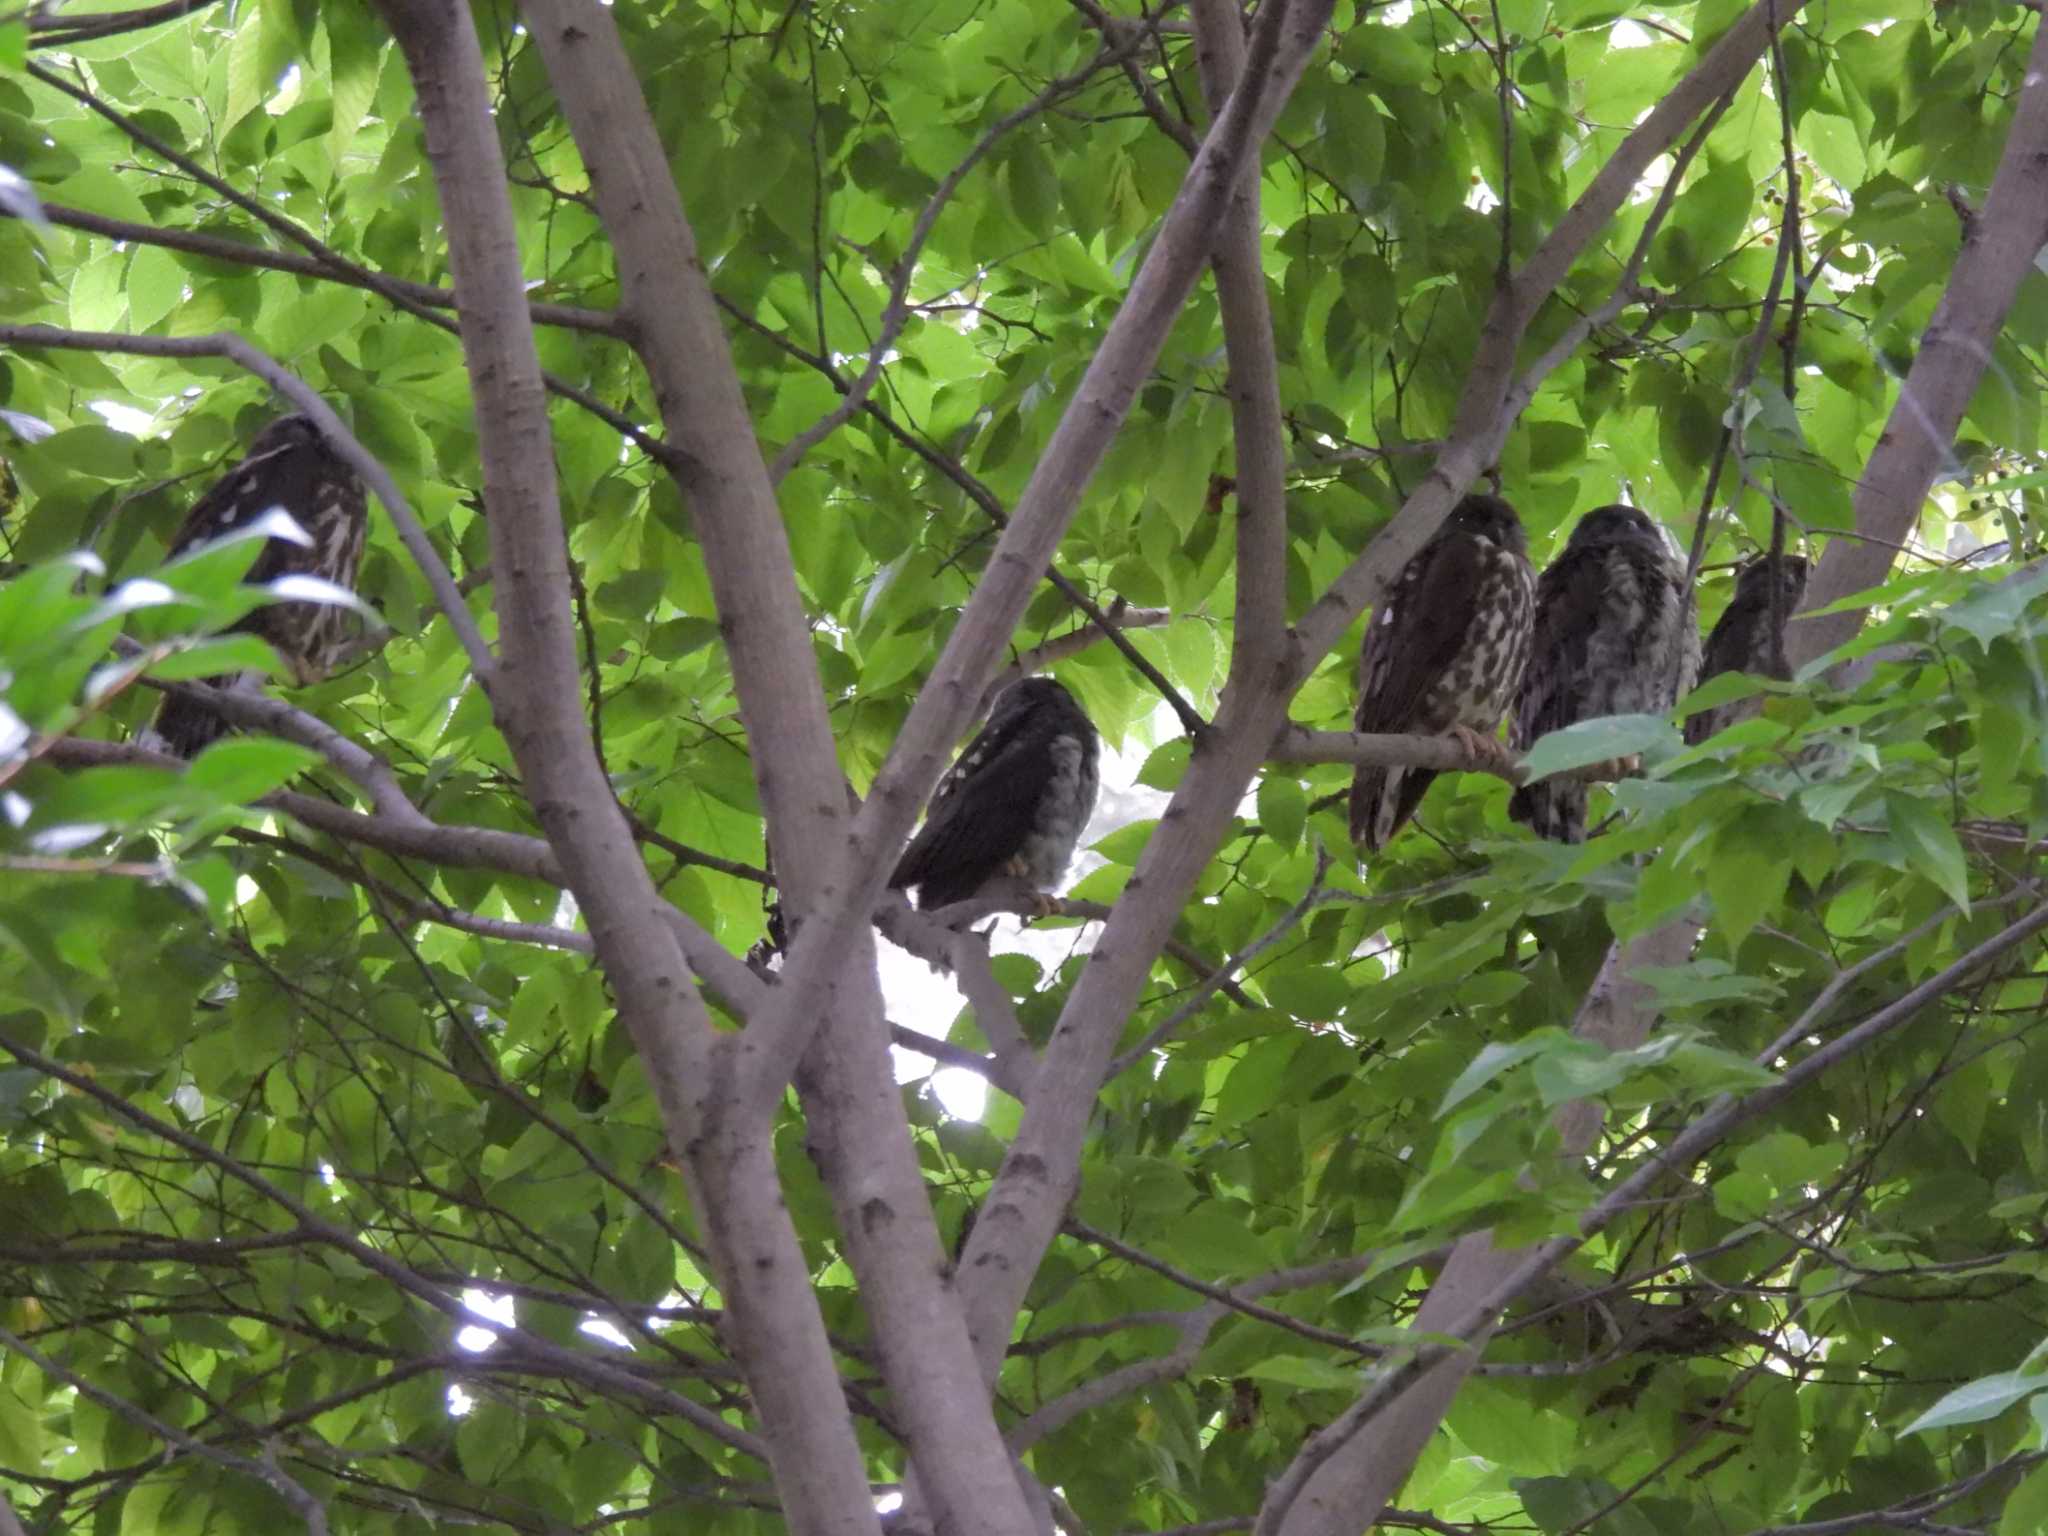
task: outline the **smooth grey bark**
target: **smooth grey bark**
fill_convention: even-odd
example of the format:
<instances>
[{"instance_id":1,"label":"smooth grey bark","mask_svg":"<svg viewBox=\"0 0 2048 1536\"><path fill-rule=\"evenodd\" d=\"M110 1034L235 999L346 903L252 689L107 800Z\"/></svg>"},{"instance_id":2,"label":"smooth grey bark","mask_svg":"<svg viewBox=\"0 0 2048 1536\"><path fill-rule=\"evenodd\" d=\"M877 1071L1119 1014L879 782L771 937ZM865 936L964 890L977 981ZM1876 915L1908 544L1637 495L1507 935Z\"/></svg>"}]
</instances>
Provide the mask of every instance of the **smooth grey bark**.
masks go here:
<instances>
[{"instance_id":1,"label":"smooth grey bark","mask_svg":"<svg viewBox=\"0 0 2048 1536\"><path fill-rule=\"evenodd\" d=\"M1883 583L1916 523L1936 473L1953 460L1953 444L1964 413L1984 377L1998 333L2024 279L2048 239L2048 28L2038 28L2005 146L1982 210L1967 222L1958 259L1853 498L1855 537L1830 539L1801 604L1807 615ZM1798 620L1787 631L1787 657L1795 671L1846 642L1862 627L1866 611L1852 609Z\"/></svg>"},{"instance_id":2,"label":"smooth grey bark","mask_svg":"<svg viewBox=\"0 0 2048 1536\"><path fill-rule=\"evenodd\" d=\"M388 0L382 7L410 67L445 220L465 358L475 396L504 666L521 687L493 690L492 704L556 859L582 910L620 1012L647 1072L669 1137L686 1161L721 1278L729 1325L766 1431L777 1488L792 1529L821 1536L871 1536L880 1526L806 1265L782 1200L766 1124L737 1124L721 1111L733 1101L734 1050L715 1033L667 914L589 738L584 719L565 539L556 493L542 383L496 126L470 10L457 0L412 4Z\"/></svg>"}]
</instances>

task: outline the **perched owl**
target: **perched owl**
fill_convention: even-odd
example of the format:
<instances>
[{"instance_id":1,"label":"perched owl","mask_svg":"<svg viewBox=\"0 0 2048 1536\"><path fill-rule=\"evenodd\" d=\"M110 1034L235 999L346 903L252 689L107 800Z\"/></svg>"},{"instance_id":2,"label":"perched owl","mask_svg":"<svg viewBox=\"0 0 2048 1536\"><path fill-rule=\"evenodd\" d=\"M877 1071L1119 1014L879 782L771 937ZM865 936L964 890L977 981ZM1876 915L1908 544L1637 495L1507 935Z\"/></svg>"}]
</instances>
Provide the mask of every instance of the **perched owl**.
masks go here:
<instances>
[{"instance_id":1,"label":"perched owl","mask_svg":"<svg viewBox=\"0 0 2048 1536\"><path fill-rule=\"evenodd\" d=\"M294 414L273 421L258 434L246 456L194 505L169 546L170 558L233 532L275 508L288 512L311 539L310 546L269 537L244 579L253 586L293 575L318 577L352 590L362 554L366 524L365 495L356 473L325 442L310 417ZM324 676L352 632L348 609L333 603L288 601L257 608L231 627L271 642L302 684ZM226 722L200 703L173 695L164 699L149 733L164 751L190 759L226 731ZM215 687L228 687L237 680L226 675L205 680Z\"/></svg>"},{"instance_id":2,"label":"perched owl","mask_svg":"<svg viewBox=\"0 0 2048 1536\"><path fill-rule=\"evenodd\" d=\"M1529 653L1534 607L1534 578L1519 517L1506 501L1486 494L1464 497L1435 535L1405 566L1366 628L1355 727L1363 733L1452 734L1475 754L1505 756L1494 735L1521 679ZM1352 839L1366 850L1380 850L1412 816L1436 772L1427 768L1359 767L1349 796Z\"/></svg>"},{"instance_id":3,"label":"perched owl","mask_svg":"<svg viewBox=\"0 0 2048 1536\"><path fill-rule=\"evenodd\" d=\"M1777 629L1772 633L1771 561L1763 555L1745 564L1737 574L1735 592L1707 640L1701 659L1700 683L1726 672L1741 672L1783 679L1790 675L1782 666L1784 622L1796 612L1805 592L1808 570L1805 559L1785 554L1779 562ZM1690 744L1702 743L1723 729L1759 714L1764 700L1757 695L1713 707L1690 717L1685 723L1685 740Z\"/></svg>"},{"instance_id":4,"label":"perched owl","mask_svg":"<svg viewBox=\"0 0 2048 1536\"><path fill-rule=\"evenodd\" d=\"M1581 721L1610 715L1665 712L1693 685L1701 652L1685 589L1685 571L1654 522L1638 509L1614 504L1588 513L1576 526L1566 547L1538 578L1532 651L1515 706L1511 741L1522 752L1547 733ZM1585 839L1588 788L1582 781L1554 779L1519 788L1510 800L1510 814L1546 838L1572 843Z\"/></svg>"},{"instance_id":5,"label":"perched owl","mask_svg":"<svg viewBox=\"0 0 2048 1536\"><path fill-rule=\"evenodd\" d=\"M1044 893L1059 881L1092 811L1098 788L1099 737L1091 722L1065 688L1049 678L1026 678L1010 686L996 700L988 721L941 781L923 826L904 853L888 882L890 889L917 888L919 908L932 910L971 898L990 880L1007 874Z\"/></svg>"}]
</instances>

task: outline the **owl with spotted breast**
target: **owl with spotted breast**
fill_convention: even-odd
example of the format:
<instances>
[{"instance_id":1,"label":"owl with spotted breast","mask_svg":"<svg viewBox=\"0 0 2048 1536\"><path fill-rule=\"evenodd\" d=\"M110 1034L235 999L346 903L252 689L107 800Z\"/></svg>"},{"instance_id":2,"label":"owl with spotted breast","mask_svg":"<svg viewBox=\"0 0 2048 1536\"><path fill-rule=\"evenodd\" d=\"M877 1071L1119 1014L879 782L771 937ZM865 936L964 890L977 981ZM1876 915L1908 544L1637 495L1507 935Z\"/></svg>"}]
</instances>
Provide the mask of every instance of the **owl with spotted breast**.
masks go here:
<instances>
[{"instance_id":1,"label":"owl with spotted breast","mask_svg":"<svg viewBox=\"0 0 2048 1536\"><path fill-rule=\"evenodd\" d=\"M290 514L310 542L268 537L243 581L262 586L288 576L313 576L352 591L362 555L367 521L364 489L354 470L327 444L311 417L295 413L273 421L257 435L246 455L196 502L170 543L169 559L251 524L275 508ZM318 680L331 669L352 633L351 613L338 603L286 600L257 608L231 626L232 631L253 633L272 644L301 684ZM164 700L144 741L179 757L192 758L227 730L225 720L194 699L170 694ZM204 681L221 689L238 683L235 676L218 676Z\"/></svg>"},{"instance_id":2,"label":"owl with spotted breast","mask_svg":"<svg viewBox=\"0 0 2048 1536\"><path fill-rule=\"evenodd\" d=\"M1461 501L1432 538L1403 568L1367 628L1361 653L1360 690L1354 721L1359 732L1452 735L1476 756L1499 759L1505 756L1494 734L1519 685L1529 654L1534 606L1534 577L1519 516L1508 502L1492 495L1469 495ZM1367 851L1381 850L1412 817L1437 771L1418 767L1362 766L1355 773L1349 804L1352 838Z\"/></svg>"},{"instance_id":3,"label":"owl with spotted breast","mask_svg":"<svg viewBox=\"0 0 2048 1536\"><path fill-rule=\"evenodd\" d=\"M1608 505L1583 516L1563 550L1538 578L1532 652L1515 705L1511 741L1519 753L1548 733L1579 722L1610 715L1667 712L1692 685L1701 661L1699 638L1687 598L1685 568L1647 514L1626 505ZM1519 788L1510 799L1510 814L1547 839L1573 843L1585 840L1588 790L1584 781L1558 777Z\"/></svg>"},{"instance_id":4,"label":"owl with spotted breast","mask_svg":"<svg viewBox=\"0 0 2048 1536\"><path fill-rule=\"evenodd\" d=\"M1709 636L1702 655L1700 683L1726 672L1740 672L1786 680L1790 675L1783 662L1785 621L1795 614L1804 595L1808 573L1807 561L1797 556L1783 555L1778 562L1776 624L1773 628L1772 561L1763 555L1745 564L1737 574L1735 592ZM1685 740L1695 745L1762 711L1763 698L1752 695L1701 711L1685 720Z\"/></svg>"},{"instance_id":5,"label":"owl with spotted breast","mask_svg":"<svg viewBox=\"0 0 2048 1536\"><path fill-rule=\"evenodd\" d=\"M1006 876L1039 893L1049 892L1060 880L1093 809L1098 789L1099 736L1088 717L1064 686L1051 679L1033 677L1014 682L999 695L984 726L940 782L922 828L905 851L887 883L891 889L916 889L919 909L930 911L972 898L993 882Z\"/></svg>"}]
</instances>

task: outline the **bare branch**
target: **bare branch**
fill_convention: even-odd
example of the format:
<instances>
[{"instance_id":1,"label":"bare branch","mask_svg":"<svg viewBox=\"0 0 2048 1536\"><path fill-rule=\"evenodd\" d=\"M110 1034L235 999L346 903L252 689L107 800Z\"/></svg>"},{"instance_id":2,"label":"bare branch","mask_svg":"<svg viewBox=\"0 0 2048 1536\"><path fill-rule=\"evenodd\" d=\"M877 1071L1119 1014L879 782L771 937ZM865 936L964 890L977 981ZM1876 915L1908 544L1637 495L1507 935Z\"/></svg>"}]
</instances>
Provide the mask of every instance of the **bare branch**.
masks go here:
<instances>
[{"instance_id":1,"label":"bare branch","mask_svg":"<svg viewBox=\"0 0 2048 1536\"><path fill-rule=\"evenodd\" d=\"M1308 1505L1307 1487L1324 1463L1445 1361L1468 1359L1504 1310L1594 1234L1653 1195L1657 1186L1697 1161L1732 1132L1768 1112L1804 1086L1910 1023L1927 1005L2007 951L2048 928L2048 905L2021 917L1947 967L1748 1095L1724 1096L1582 1215L1575 1233L1551 1239L1513 1257L1508 1271L1486 1290L1432 1325L1418 1314L1417 1331L1446 1334L1470 1347L1418 1341L1409 1359L1383 1370L1370 1389L1308 1442L1284 1475L1271 1486L1256 1529L1260 1536L1294 1528L1290 1510ZM1337 1515L1326 1494L1317 1501L1321 1514L1301 1530L1336 1530L1333 1519L1355 1522L1360 1506L1353 1502ZM1567 1107L1584 1112L1564 1124L1567 1147L1586 1127L1598 1128L1598 1108L1583 1103ZM1645 999L1624 999L1613 1020L1631 1030L1650 1013ZM1434 1301L1450 1275L1449 1266L1427 1301ZM1459 1249L1485 1239L1465 1238Z\"/></svg>"},{"instance_id":2,"label":"bare branch","mask_svg":"<svg viewBox=\"0 0 2048 1536\"><path fill-rule=\"evenodd\" d=\"M1008 1072L998 1060L899 1024L889 1025L890 1043L900 1049L928 1057L941 1065L975 1073L1021 1103L1029 1080L1019 1078Z\"/></svg>"},{"instance_id":3,"label":"bare branch","mask_svg":"<svg viewBox=\"0 0 2048 1536\"><path fill-rule=\"evenodd\" d=\"M256 729L319 752L340 774L363 791L377 814L405 826L432 824L406 796L388 762L308 712L269 696L189 682L158 684L166 692L195 699L232 724Z\"/></svg>"},{"instance_id":4,"label":"bare branch","mask_svg":"<svg viewBox=\"0 0 2048 1536\"><path fill-rule=\"evenodd\" d=\"M796 936L784 976L733 1047L737 1086L705 1099L710 1130L742 1156L761 1187L704 1190L706 1224L736 1229L719 1244L752 1386L776 1429L776 1476L793 1524L822 1531L874 1529L858 1445L819 1377L831 1367L817 1304L776 1191L769 1115L794 1072L805 1100L813 1141L920 1479L944 1526L1023 1536L1037 1529L979 1381L889 1059L868 916L887 872L865 862L815 858L778 861L779 886ZM671 467L692 510L711 580L773 847L833 848L845 843L846 797L787 537L664 148L648 111L610 12L588 0L527 0L524 11L588 170L619 266L622 311L681 459ZM802 1003L801 1027L788 1028L789 994L821 935L832 940L832 963ZM776 1254L738 1251L735 1238L773 1226ZM700 1174L718 1169L709 1136L690 1155ZM772 1264L779 1292L764 1284L760 1264Z\"/></svg>"},{"instance_id":5,"label":"bare branch","mask_svg":"<svg viewBox=\"0 0 2048 1536\"><path fill-rule=\"evenodd\" d=\"M1263 934L1210 972L1177 1008L1128 1050L1112 1060L1105 1071L1104 1082L1112 1080L1151 1055L1203 1007L1216 992L1226 989L1232 977L1294 930L1329 895L1322 883L1329 864L1329 853L1319 850L1315 871L1306 893Z\"/></svg>"},{"instance_id":6,"label":"bare branch","mask_svg":"<svg viewBox=\"0 0 2048 1536\"><path fill-rule=\"evenodd\" d=\"M728 1316L771 1439L777 1488L795 1529L838 1536L870 1536L877 1528L860 1449L842 1405L834 1359L779 1184L766 1124L732 1116L732 1042L717 1038L582 721L566 550L553 477L542 392L495 120L470 11L460 4L421 7L392 3L383 8L412 71L445 218L461 309L465 357L477 397L495 581L508 662L522 680L518 695L493 698L556 855L581 906L674 1145L687 1159L703 1223L727 1285ZM616 54L602 84L563 92L573 122L592 97L620 103L619 81L631 79L609 17L593 5L541 17L535 28L554 67L563 51L588 62L587 39L602 35ZM631 322L648 324L646 266L631 229L616 229ZM831 763L806 635L800 675L778 701L785 720L814 712ZM745 641L762 625L735 617L730 589L720 595L743 695L760 660ZM787 544L771 503L768 586L790 585ZM675 310L669 278L688 249L686 227L663 255L665 306ZM697 505L708 548L721 509L708 497ZM837 819L837 769L818 816ZM672 376L656 382L670 412L679 405ZM776 804L779 776L763 773L763 798ZM758 616L772 638L780 611ZM807 686L811 710L792 707ZM691 365L708 375L705 356L693 353ZM750 457L745 432L731 449ZM788 825L816 825L792 813Z\"/></svg>"},{"instance_id":7,"label":"bare branch","mask_svg":"<svg viewBox=\"0 0 2048 1536\"><path fill-rule=\"evenodd\" d=\"M380 293L388 290L422 306L451 311L457 306L454 290L398 278L354 265L337 256L329 260L277 250L242 239L195 231L140 224L44 201L40 208L51 223L131 244L150 245L260 269L279 271ZM616 336L618 331L617 319L611 312L534 300L528 309L535 324ZM0 218L9 214L0 207Z\"/></svg>"},{"instance_id":8,"label":"bare branch","mask_svg":"<svg viewBox=\"0 0 2048 1536\"><path fill-rule=\"evenodd\" d=\"M1127 296L1026 487L978 588L963 612L855 823L851 840L834 858L834 884L867 894L850 908L807 925L794 945L779 1005L765 1034L805 1039L817 1023L819 995L843 966L854 931L886 876L890 859L931 789L1081 497L1207 259L1213 226L1319 43L1331 0L1278 0L1262 9L1246 80L1212 129ZM778 1038L761 1053L765 1064L794 1054ZM999 1355L983 1340L983 1368L992 1371Z\"/></svg>"},{"instance_id":9,"label":"bare branch","mask_svg":"<svg viewBox=\"0 0 2048 1536\"><path fill-rule=\"evenodd\" d=\"M1260 177L1242 177L1230 203L1224 208L1211 257L1228 357L1227 387L1236 446L1236 605L1231 672L1234 677L1265 677L1279 656L1286 626L1286 435L1261 244ZM1212 117L1221 114L1244 69L1243 15L1237 0L1195 0L1191 8L1204 93Z\"/></svg>"},{"instance_id":10,"label":"bare branch","mask_svg":"<svg viewBox=\"0 0 2048 1536\"><path fill-rule=\"evenodd\" d=\"M585 0L531 0L525 10L561 105L575 134L618 259L621 321L646 366L678 456L669 466L693 509L722 624L772 842L821 847L835 838L845 815L844 791L787 539L718 320L717 310L659 138L638 91L618 88L633 72L609 13ZM783 898L798 921L844 894L827 861L798 861L783 877ZM795 1053L768 1052L781 1075L794 1067ZM806 936L825 925L808 922Z\"/></svg>"},{"instance_id":11,"label":"bare branch","mask_svg":"<svg viewBox=\"0 0 2048 1536\"><path fill-rule=\"evenodd\" d=\"M949 949L955 975L974 1012L976 1022L1006 1075L1028 1084L1037 1066L1036 1056L1019 1023L1010 997L997 980L986 940L976 934L964 932L953 935Z\"/></svg>"},{"instance_id":12,"label":"bare branch","mask_svg":"<svg viewBox=\"0 0 2048 1536\"><path fill-rule=\"evenodd\" d=\"M40 1351L9 1330L0 1327L0 1343L54 1380L63 1382L118 1417L134 1423L164 1442L168 1452L173 1450L197 1457L266 1484L298 1515L311 1536L326 1536L328 1527L325 1509L304 1486L283 1472L271 1458L250 1459L222 1450L190 1435L114 1393L108 1391ZM8 1522L13 1522L12 1510L7 1511Z\"/></svg>"},{"instance_id":13,"label":"bare branch","mask_svg":"<svg viewBox=\"0 0 2048 1536\"><path fill-rule=\"evenodd\" d=\"M1020 654L1013 663L999 671L984 690L974 718L985 717L997 694L1010 683L1046 669L1060 661L1083 652L1111 636L1111 632L1163 626L1175 618L1170 610L1130 608L1120 597L1103 611L1100 622L1092 621Z\"/></svg>"},{"instance_id":14,"label":"bare branch","mask_svg":"<svg viewBox=\"0 0 2048 1536\"><path fill-rule=\"evenodd\" d=\"M1298 626L1289 677L1304 678L1362 610L1430 536L1455 501L1496 456L1516 418L1506 409L1508 392L1516 377L1516 356L1528 327L1583 251L1606 226L1652 162L1674 143L1690 124L1750 72L1773 36L1799 12L1806 0L1758 0L1689 73L1643 117L1529 259L1494 295L1450 435L1425 479L1407 499L1400 513L1306 614Z\"/></svg>"},{"instance_id":15,"label":"bare branch","mask_svg":"<svg viewBox=\"0 0 2048 1536\"><path fill-rule=\"evenodd\" d=\"M1855 539L1831 539L1806 589L1801 614L1787 636L1787 658L1797 671L1852 638L1864 620L1862 609L1820 614L1849 595L1884 584L1898 545L1910 536L1937 471L1952 462L1953 437L1992 355L1992 345L2048 234L2048 27L2037 28L2001 159L1980 214L1966 226L1960 254L1854 495Z\"/></svg>"},{"instance_id":16,"label":"bare branch","mask_svg":"<svg viewBox=\"0 0 2048 1536\"><path fill-rule=\"evenodd\" d=\"M31 49L69 48L81 43L129 33L164 24L209 8L220 0L162 0L157 4L129 10L69 17L44 13L41 7L34 8L29 19Z\"/></svg>"},{"instance_id":17,"label":"bare branch","mask_svg":"<svg viewBox=\"0 0 2048 1536\"><path fill-rule=\"evenodd\" d=\"M2048 1461L2048 1452L2032 1451L2012 1455L1968 1475L1886 1507L1827 1519L1753 1529L1745 1536L1851 1536L1878 1526L1918 1532L1925 1536L1978 1536L1976 1527L1937 1526L1931 1518L1938 1511L1991 1484L2004 1481Z\"/></svg>"},{"instance_id":18,"label":"bare branch","mask_svg":"<svg viewBox=\"0 0 2048 1536\"><path fill-rule=\"evenodd\" d=\"M830 411L784 446L769 468L770 482L779 483L811 449L850 419L866 402L883 374L884 362L910 316L908 294L919 257L940 216L964 180L1002 138L1052 106L1082 90L1119 51L1105 47L1073 73L1052 80L1031 99L992 123L937 185L920 212L889 279L889 294L863 369ZM1137 36L1120 45L1123 52L1134 51L1144 40ZM827 338L821 335L815 339L821 350L827 349Z\"/></svg>"},{"instance_id":19,"label":"bare branch","mask_svg":"<svg viewBox=\"0 0 2048 1536\"><path fill-rule=\"evenodd\" d=\"M1287 723L1279 732L1269 752L1269 761L1290 764L1339 763L1378 766L1424 767L1443 772L1474 772L1492 775L1518 785L1523 780L1518 765L1507 760L1475 757L1451 737L1318 731Z\"/></svg>"},{"instance_id":20,"label":"bare branch","mask_svg":"<svg viewBox=\"0 0 2048 1536\"><path fill-rule=\"evenodd\" d=\"M589 935L579 930L488 917L450 907L438 901L412 895L371 876L358 865L328 856L292 839L234 828L227 834L240 842L272 848L363 888L404 915L484 937L592 955L595 949Z\"/></svg>"}]
</instances>

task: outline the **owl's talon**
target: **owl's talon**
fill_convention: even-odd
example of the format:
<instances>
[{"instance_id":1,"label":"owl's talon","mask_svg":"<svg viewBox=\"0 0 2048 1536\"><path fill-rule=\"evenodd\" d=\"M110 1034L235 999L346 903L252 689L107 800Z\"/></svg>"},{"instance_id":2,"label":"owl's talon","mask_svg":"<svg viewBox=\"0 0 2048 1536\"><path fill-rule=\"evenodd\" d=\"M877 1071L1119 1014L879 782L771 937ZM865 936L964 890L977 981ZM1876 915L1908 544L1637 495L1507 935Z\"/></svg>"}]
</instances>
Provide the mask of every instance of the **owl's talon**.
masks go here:
<instances>
[{"instance_id":1,"label":"owl's talon","mask_svg":"<svg viewBox=\"0 0 2048 1536\"><path fill-rule=\"evenodd\" d=\"M1504 765L1511 760L1510 754L1497 737L1483 734L1464 724L1455 724L1446 732L1480 765Z\"/></svg>"}]
</instances>

